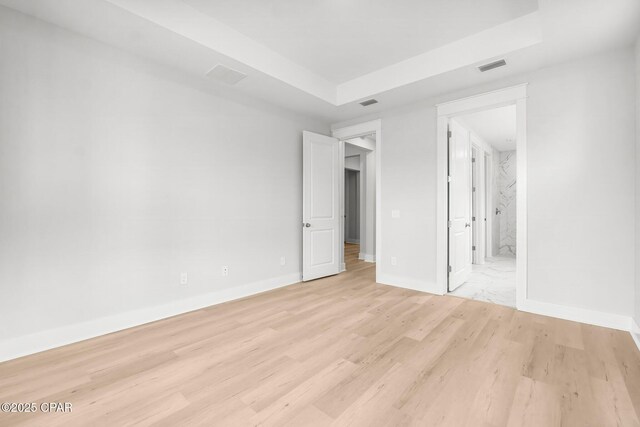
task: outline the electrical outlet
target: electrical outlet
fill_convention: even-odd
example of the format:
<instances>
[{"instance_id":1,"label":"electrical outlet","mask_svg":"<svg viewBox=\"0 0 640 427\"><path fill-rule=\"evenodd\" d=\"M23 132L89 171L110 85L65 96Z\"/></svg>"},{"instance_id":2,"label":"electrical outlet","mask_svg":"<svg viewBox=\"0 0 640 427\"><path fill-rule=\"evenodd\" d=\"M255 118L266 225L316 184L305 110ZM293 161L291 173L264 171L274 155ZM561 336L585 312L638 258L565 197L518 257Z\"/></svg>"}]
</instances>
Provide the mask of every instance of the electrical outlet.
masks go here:
<instances>
[{"instance_id":1,"label":"electrical outlet","mask_svg":"<svg viewBox=\"0 0 640 427\"><path fill-rule=\"evenodd\" d=\"M185 272L184 272L180 274L180 284L183 285L187 285L188 283L188 274Z\"/></svg>"},{"instance_id":2,"label":"electrical outlet","mask_svg":"<svg viewBox=\"0 0 640 427\"><path fill-rule=\"evenodd\" d=\"M222 266L222 276L225 277L229 275L229 271L228 266Z\"/></svg>"},{"instance_id":3,"label":"electrical outlet","mask_svg":"<svg viewBox=\"0 0 640 427\"><path fill-rule=\"evenodd\" d=\"M395 257L391 257L391 265L393 266L397 266L397 258Z\"/></svg>"},{"instance_id":4,"label":"electrical outlet","mask_svg":"<svg viewBox=\"0 0 640 427\"><path fill-rule=\"evenodd\" d=\"M286 264L286 259L283 255L280 259L280 265L283 266Z\"/></svg>"}]
</instances>

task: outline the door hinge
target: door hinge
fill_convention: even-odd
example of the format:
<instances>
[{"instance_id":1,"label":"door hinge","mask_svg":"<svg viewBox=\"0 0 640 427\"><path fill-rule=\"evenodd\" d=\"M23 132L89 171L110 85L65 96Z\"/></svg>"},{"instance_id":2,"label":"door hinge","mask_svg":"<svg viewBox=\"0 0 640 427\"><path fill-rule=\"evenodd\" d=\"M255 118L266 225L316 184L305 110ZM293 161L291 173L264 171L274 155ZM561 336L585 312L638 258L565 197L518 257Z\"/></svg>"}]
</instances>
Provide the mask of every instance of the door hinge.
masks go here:
<instances>
[{"instance_id":1,"label":"door hinge","mask_svg":"<svg viewBox=\"0 0 640 427\"><path fill-rule=\"evenodd\" d=\"M452 222L450 219L447 223L447 225L450 229L452 226Z\"/></svg>"},{"instance_id":2,"label":"door hinge","mask_svg":"<svg viewBox=\"0 0 640 427\"><path fill-rule=\"evenodd\" d=\"M476 187L472 187L472 192L475 192L476 191Z\"/></svg>"},{"instance_id":3,"label":"door hinge","mask_svg":"<svg viewBox=\"0 0 640 427\"><path fill-rule=\"evenodd\" d=\"M472 158L472 163L475 163L476 162L476 158Z\"/></svg>"},{"instance_id":4,"label":"door hinge","mask_svg":"<svg viewBox=\"0 0 640 427\"><path fill-rule=\"evenodd\" d=\"M476 250L476 246L472 246L472 250L475 251Z\"/></svg>"},{"instance_id":5,"label":"door hinge","mask_svg":"<svg viewBox=\"0 0 640 427\"><path fill-rule=\"evenodd\" d=\"M452 133L451 130L448 130L447 135L448 138L451 138L452 137Z\"/></svg>"},{"instance_id":6,"label":"door hinge","mask_svg":"<svg viewBox=\"0 0 640 427\"><path fill-rule=\"evenodd\" d=\"M452 272L452 268L449 264L448 268L448 272L451 273Z\"/></svg>"},{"instance_id":7,"label":"door hinge","mask_svg":"<svg viewBox=\"0 0 640 427\"><path fill-rule=\"evenodd\" d=\"M447 176L447 182L451 182L452 181L452 177L451 176Z\"/></svg>"},{"instance_id":8,"label":"door hinge","mask_svg":"<svg viewBox=\"0 0 640 427\"><path fill-rule=\"evenodd\" d=\"M476 221L476 217L474 217L476 216L472 217L472 221Z\"/></svg>"}]
</instances>

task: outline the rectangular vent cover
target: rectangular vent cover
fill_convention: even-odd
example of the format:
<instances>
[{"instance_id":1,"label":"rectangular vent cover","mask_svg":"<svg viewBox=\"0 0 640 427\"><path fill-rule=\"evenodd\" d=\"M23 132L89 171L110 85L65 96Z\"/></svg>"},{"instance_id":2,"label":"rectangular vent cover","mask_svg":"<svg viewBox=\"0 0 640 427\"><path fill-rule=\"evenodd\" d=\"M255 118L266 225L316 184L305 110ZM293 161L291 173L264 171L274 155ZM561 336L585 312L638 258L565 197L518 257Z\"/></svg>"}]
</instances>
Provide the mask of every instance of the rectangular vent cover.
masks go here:
<instances>
[{"instance_id":1,"label":"rectangular vent cover","mask_svg":"<svg viewBox=\"0 0 640 427\"><path fill-rule=\"evenodd\" d=\"M371 99L364 101L359 104L366 107L370 105L378 103L378 101L374 99Z\"/></svg>"},{"instance_id":2,"label":"rectangular vent cover","mask_svg":"<svg viewBox=\"0 0 640 427\"><path fill-rule=\"evenodd\" d=\"M228 85L234 85L242 80L248 76L243 73L220 64L216 64L206 75L212 79L224 83Z\"/></svg>"},{"instance_id":3,"label":"rectangular vent cover","mask_svg":"<svg viewBox=\"0 0 640 427\"><path fill-rule=\"evenodd\" d=\"M501 67L506 65L506 60L502 59L491 63L480 66L478 68L481 72L485 72L496 68Z\"/></svg>"}]
</instances>

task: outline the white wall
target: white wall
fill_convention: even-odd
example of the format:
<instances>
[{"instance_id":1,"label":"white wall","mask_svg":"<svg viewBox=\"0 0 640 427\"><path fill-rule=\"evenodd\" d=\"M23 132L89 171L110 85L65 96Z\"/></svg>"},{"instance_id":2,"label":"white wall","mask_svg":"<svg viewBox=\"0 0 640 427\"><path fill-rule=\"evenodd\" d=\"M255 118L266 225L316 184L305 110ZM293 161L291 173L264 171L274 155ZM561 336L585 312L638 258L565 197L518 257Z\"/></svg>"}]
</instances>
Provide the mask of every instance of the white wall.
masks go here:
<instances>
[{"instance_id":1,"label":"white wall","mask_svg":"<svg viewBox=\"0 0 640 427\"><path fill-rule=\"evenodd\" d=\"M296 280L301 269L301 209L302 129L329 134L328 125L275 110L269 111L220 98L173 75L173 72L101 44L0 7L0 94L0 226L0 341L66 325L191 298L203 298L213 292L233 290L254 282L270 286ZM179 286L180 272L189 272L189 285ZM229 266L229 277L221 276L221 265ZM280 256L286 257L286 265L280 266Z\"/></svg>"},{"instance_id":2,"label":"white wall","mask_svg":"<svg viewBox=\"0 0 640 427\"><path fill-rule=\"evenodd\" d=\"M429 100L404 108L333 125L337 127L381 117L384 142L382 149L382 237L384 249L380 267L384 275L396 283L436 291L436 113L435 104L528 81L527 119L528 123L528 156L529 252L528 261L529 299L630 316L633 310L634 252L634 179L635 95L634 56L631 48L627 48L573 61ZM392 209L401 210L401 218L391 219ZM397 266L391 266L390 257L397 257Z\"/></svg>"},{"instance_id":3,"label":"white wall","mask_svg":"<svg viewBox=\"0 0 640 427\"><path fill-rule=\"evenodd\" d=\"M634 59L632 50L628 49L581 60L552 69L546 69L531 75L528 102L528 226L529 298L629 316L633 313L632 295L634 248L633 236L634 222L634 142L635 134Z\"/></svg>"},{"instance_id":4,"label":"white wall","mask_svg":"<svg viewBox=\"0 0 640 427\"><path fill-rule=\"evenodd\" d=\"M640 35L637 40L635 48L636 64L636 181L636 218L635 222L636 248L636 257L635 264L636 268L635 285L635 318L636 324L640 325ZM637 332L640 339L640 330L635 332Z\"/></svg>"},{"instance_id":5,"label":"white wall","mask_svg":"<svg viewBox=\"0 0 640 427\"><path fill-rule=\"evenodd\" d=\"M366 223L367 243L364 250L361 248L360 258L373 262L376 258L376 199L376 156L375 151L371 151L366 154L365 162L366 172L366 196L365 200L366 212Z\"/></svg>"}]
</instances>

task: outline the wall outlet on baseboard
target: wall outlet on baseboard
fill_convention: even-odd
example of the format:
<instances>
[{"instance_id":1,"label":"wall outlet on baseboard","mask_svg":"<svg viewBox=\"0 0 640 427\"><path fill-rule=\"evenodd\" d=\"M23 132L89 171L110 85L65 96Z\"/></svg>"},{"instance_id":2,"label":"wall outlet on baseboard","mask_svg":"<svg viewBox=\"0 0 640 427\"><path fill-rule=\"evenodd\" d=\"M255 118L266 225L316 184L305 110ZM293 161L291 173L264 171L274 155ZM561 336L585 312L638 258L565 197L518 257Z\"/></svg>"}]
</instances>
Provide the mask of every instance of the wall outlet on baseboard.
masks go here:
<instances>
[{"instance_id":1,"label":"wall outlet on baseboard","mask_svg":"<svg viewBox=\"0 0 640 427\"><path fill-rule=\"evenodd\" d=\"M397 258L395 257L391 257L391 265L393 266L397 266Z\"/></svg>"},{"instance_id":2,"label":"wall outlet on baseboard","mask_svg":"<svg viewBox=\"0 0 640 427\"><path fill-rule=\"evenodd\" d=\"M282 256L280 259L280 265L283 266L286 264L286 260L285 256Z\"/></svg>"},{"instance_id":3,"label":"wall outlet on baseboard","mask_svg":"<svg viewBox=\"0 0 640 427\"><path fill-rule=\"evenodd\" d=\"M188 283L188 274L185 272L184 272L180 274L180 285L187 285Z\"/></svg>"},{"instance_id":4,"label":"wall outlet on baseboard","mask_svg":"<svg viewBox=\"0 0 640 427\"><path fill-rule=\"evenodd\" d=\"M225 277L229 275L229 271L228 266L222 266L222 276Z\"/></svg>"}]
</instances>

